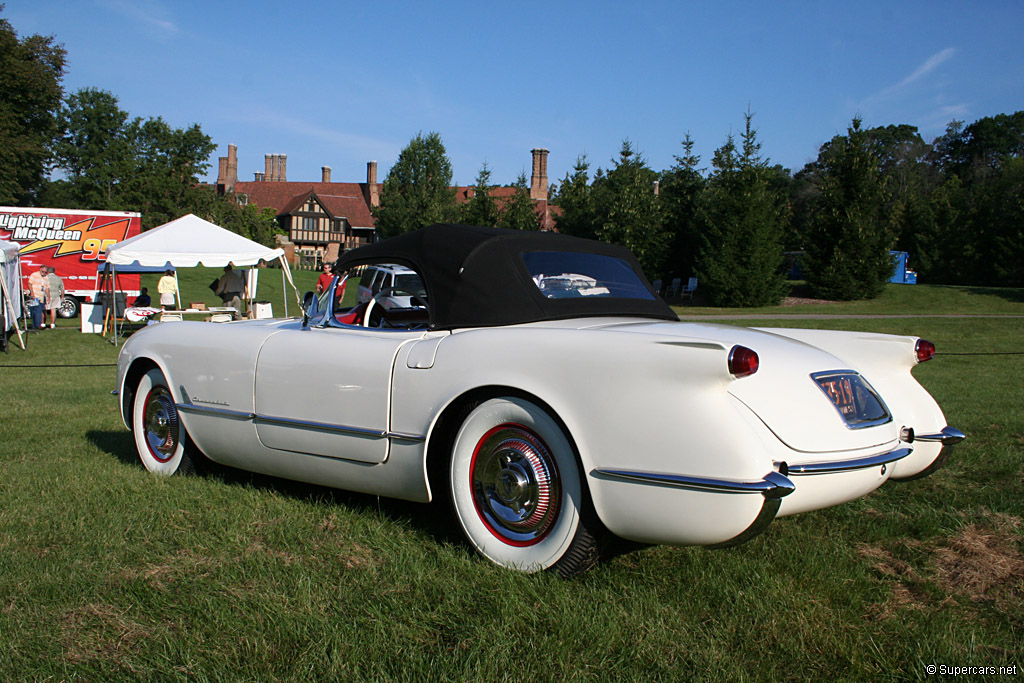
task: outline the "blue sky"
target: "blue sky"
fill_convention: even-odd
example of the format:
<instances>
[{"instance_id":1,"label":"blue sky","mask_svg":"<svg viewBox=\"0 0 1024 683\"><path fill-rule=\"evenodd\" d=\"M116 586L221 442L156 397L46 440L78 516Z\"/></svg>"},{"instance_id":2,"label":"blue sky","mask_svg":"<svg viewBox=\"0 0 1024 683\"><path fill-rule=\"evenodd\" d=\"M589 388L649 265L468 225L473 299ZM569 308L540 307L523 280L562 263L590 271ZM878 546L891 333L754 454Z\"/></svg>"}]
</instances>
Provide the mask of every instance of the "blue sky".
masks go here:
<instances>
[{"instance_id":1,"label":"blue sky","mask_svg":"<svg viewBox=\"0 0 1024 683\"><path fill-rule=\"evenodd\" d=\"M216 178L216 157L238 144L240 180L264 169L264 154L286 153L288 180L319 180L321 165L332 166L335 181L363 181L368 160L378 161L381 180L409 140L419 132L438 131L444 141L459 184L471 184L484 161L492 169L492 182L505 185L530 168L532 147L549 148L549 181L561 180L582 153L597 167L609 168L628 137L655 170L669 169L688 131L705 168L728 134L741 131L749 107L766 157L795 171L816 156L818 147L860 115L868 126L910 123L930 142L953 119L972 120L1024 109L1024 2L1017 1L706 2L372 2L132 0L6 0L3 15L20 34L51 34L69 51L65 90L94 87L111 91L132 116L161 116L177 128L196 123L217 143L208 178Z\"/></svg>"}]
</instances>

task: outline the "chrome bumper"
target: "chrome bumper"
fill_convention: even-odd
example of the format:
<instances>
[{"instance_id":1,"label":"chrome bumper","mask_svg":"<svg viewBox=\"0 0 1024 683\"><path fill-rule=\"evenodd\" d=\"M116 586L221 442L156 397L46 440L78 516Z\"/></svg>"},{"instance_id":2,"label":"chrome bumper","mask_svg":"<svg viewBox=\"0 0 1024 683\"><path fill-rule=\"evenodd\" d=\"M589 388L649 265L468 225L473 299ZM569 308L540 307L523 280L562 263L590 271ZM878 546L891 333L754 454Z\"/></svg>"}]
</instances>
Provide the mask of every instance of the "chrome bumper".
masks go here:
<instances>
[{"instance_id":1,"label":"chrome bumper","mask_svg":"<svg viewBox=\"0 0 1024 683\"><path fill-rule=\"evenodd\" d=\"M601 478L608 478L698 491L733 494L743 494L760 493L767 499L779 499L793 492L795 487L786 476L777 472L770 472L763 479L756 481L742 481L696 477L683 475L645 472L628 470L610 470L594 469L592 474Z\"/></svg>"},{"instance_id":2,"label":"chrome bumper","mask_svg":"<svg viewBox=\"0 0 1024 683\"><path fill-rule=\"evenodd\" d=\"M724 494L761 494L764 499L760 512L751 524L738 535L721 543L705 546L711 548L723 548L741 544L753 538L765 530L775 518L781 505L781 499L795 491L795 486L785 475L773 471L756 481L744 481L706 478L673 474L655 473L625 470L604 470L594 469L591 474L600 478L618 480L695 491Z\"/></svg>"},{"instance_id":3,"label":"chrome bumper","mask_svg":"<svg viewBox=\"0 0 1024 683\"><path fill-rule=\"evenodd\" d=\"M945 446L950 446L963 441L966 437L960 430L947 426L938 433L922 435L911 432L909 442L919 441L926 442L937 442L941 443Z\"/></svg>"},{"instance_id":4,"label":"chrome bumper","mask_svg":"<svg viewBox=\"0 0 1024 683\"><path fill-rule=\"evenodd\" d=\"M780 472L793 476L827 474L845 472L876 467L882 467L907 457L914 451L910 448L899 448L885 453L859 458L837 461L823 461L791 465L785 462L775 463Z\"/></svg>"}]
</instances>

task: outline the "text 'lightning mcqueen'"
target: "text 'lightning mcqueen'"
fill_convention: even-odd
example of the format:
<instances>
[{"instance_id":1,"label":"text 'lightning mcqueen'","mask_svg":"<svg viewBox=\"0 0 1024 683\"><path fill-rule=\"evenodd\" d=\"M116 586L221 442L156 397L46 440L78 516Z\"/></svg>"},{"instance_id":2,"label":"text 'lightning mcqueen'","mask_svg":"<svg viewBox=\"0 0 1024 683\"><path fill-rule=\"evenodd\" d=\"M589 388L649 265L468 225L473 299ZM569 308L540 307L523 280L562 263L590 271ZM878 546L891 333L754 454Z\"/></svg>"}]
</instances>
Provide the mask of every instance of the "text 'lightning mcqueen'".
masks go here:
<instances>
[{"instance_id":1,"label":"text 'lightning mcqueen'","mask_svg":"<svg viewBox=\"0 0 1024 683\"><path fill-rule=\"evenodd\" d=\"M916 479L937 469L963 434L947 425L939 406L911 375L912 367L934 355L933 344L913 337L816 330L760 329L682 322L648 285L631 253L620 247L558 235L439 224L347 253L334 267L334 283L318 300L309 295L304 319L228 323L176 322L150 326L131 337L120 352L117 371L121 413L147 469L166 474L191 468L200 454L225 465L305 482L420 502L449 497L457 521L473 547L496 564L525 571L552 569L567 577L596 563L605 539L617 537L646 544L728 546L761 533L774 518L842 503L866 494L890 479ZM360 304L354 286L344 287L348 273L384 263L418 273L410 289L382 288Z\"/></svg>"}]
</instances>

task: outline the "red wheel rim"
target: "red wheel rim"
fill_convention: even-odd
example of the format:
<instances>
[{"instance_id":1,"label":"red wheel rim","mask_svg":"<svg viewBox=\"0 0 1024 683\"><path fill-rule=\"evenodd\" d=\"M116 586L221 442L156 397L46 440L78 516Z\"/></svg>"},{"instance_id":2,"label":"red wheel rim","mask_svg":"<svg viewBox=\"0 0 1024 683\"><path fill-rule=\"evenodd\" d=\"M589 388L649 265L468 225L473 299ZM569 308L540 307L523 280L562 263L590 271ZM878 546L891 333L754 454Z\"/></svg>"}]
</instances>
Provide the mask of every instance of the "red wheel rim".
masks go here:
<instances>
[{"instance_id":1,"label":"red wheel rim","mask_svg":"<svg viewBox=\"0 0 1024 683\"><path fill-rule=\"evenodd\" d=\"M519 547L531 546L543 540L551 530L559 515L561 498L560 478L555 461L550 451L541 439L525 426L512 423L495 426L480 438L473 453L470 469L470 481L474 505L480 519L492 534L504 543Z\"/></svg>"},{"instance_id":2,"label":"red wheel rim","mask_svg":"<svg viewBox=\"0 0 1024 683\"><path fill-rule=\"evenodd\" d=\"M172 459L177 449L179 438L179 425L177 411L172 397L164 386L155 386L149 392L145 398L143 410L143 433L146 444L151 456L161 463L166 463Z\"/></svg>"}]
</instances>

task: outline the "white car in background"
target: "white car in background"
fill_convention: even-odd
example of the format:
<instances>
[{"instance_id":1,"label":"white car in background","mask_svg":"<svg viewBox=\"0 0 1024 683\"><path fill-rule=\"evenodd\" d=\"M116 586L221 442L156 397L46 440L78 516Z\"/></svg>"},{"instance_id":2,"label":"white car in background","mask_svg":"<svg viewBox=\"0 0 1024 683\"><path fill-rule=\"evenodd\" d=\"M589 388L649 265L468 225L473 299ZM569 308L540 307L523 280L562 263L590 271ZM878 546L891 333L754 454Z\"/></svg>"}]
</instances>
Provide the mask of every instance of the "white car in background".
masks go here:
<instances>
[{"instance_id":1,"label":"white car in background","mask_svg":"<svg viewBox=\"0 0 1024 683\"><path fill-rule=\"evenodd\" d=\"M910 336L795 329L757 329L681 321L650 287L632 255L621 247L559 235L437 224L349 252L335 264L332 287L321 299L311 298L302 320L256 320L220 325L192 322L154 325L132 335L119 354L117 376L121 414L146 468L163 475L188 470L203 456L228 466L311 483L421 502L447 498L467 541L492 562L526 572L551 569L566 577L585 570L598 561L605 539L616 537L646 544L730 546L759 535L775 518L843 503L868 493L890 480L913 480L939 468L963 434L949 426L935 401L910 372L935 354L932 343ZM347 307L334 295L352 269L362 269L368 281L355 306ZM383 303L407 295L404 306Z\"/></svg>"},{"instance_id":2,"label":"white car in background","mask_svg":"<svg viewBox=\"0 0 1024 683\"><path fill-rule=\"evenodd\" d=\"M378 297L378 303L385 308L407 308L414 306L413 297L425 297L426 293L422 279L416 272L406 267L394 264L381 264L366 267L359 279L357 299L360 304L368 302L384 290L385 294Z\"/></svg>"}]
</instances>

